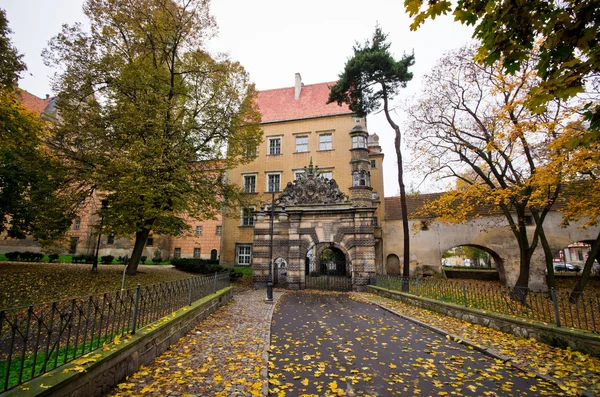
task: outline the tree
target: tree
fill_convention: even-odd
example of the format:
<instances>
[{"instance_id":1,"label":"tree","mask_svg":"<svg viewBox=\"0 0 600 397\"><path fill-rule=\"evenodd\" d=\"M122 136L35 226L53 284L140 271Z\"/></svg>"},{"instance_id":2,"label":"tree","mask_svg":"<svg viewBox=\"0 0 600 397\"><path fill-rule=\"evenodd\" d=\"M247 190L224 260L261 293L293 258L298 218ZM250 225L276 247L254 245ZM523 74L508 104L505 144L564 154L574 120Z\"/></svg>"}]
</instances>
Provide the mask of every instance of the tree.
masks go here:
<instances>
[{"instance_id":1,"label":"tree","mask_svg":"<svg viewBox=\"0 0 600 397\"><path fill-rule=\"evenodd\" d=\"M71 223L73 216L72 195L74 190L63 189L66 183L60 163L49 154L43 140L46 134L45 126L38 116L24 108L20 102L17 84L20 75L26 68L18 51L11 43L9 36L10 31L4 10L0 9L0 232L6 232L8 237L21 239L31 235L44 247L52 245L61 239Z\"/></svg>"},{"instance_id":2,"label":"tree","mask_svg":"<svg viewBox=\"0 0 600 397\"><path fill-rule=\"evenodd\" d=\"M568 160L551 166L560 167L561 171L565 176L565 186L566 206L563 212L563 226L568 226L571 222L585 220L583 227L597 226L600 218L600 166L597 159L600 158L600 140L595 140L586 145L580 145L568 153ZM573 303L577 302L589 280L595 259L600 262L600 232L592 244L584 266L581 276L571 292L569 300ZM566 146L570 142L576 139L581 139L585 132L574 130L556 140L552 145L560 148Z\"/></svg>"},{"instance_id":3,"label":"tree","mask_svg":"<svg viewBox=\"0 0 600 397\"><path fill-rule=\"evenodd\" d=\"M543 229L544 220L560 193L563 174L560 169L568 155L568 149L550 144L560 137L584 129L581 119L577 117L576 110L559 99L548 105L547 111L540 114L533 113L526 106L529 89L537 84L538 80L533 66L535 62L524 62L520 70L513 75L505 74L498 65L484 66L473 61L475 51L474 47L465 47L442 58L431 73L426 76L422 96L409 111L410 129L414 134L414 145L424 163L427 173L459 179L461 188L449 190L427 208L441 220L459 223L477 214L477 208L499 208L519 246L519 276L516 282L517 291L527 291L531 258L540 240L547 246ZM526 220L530 213L534 219L533 236L529 238ZM548 249L546 259L548 275L553 276L552 256Z\"/></svg>"},{"instance_id":4,"label":"tree","mask_svg":"<svg viewBox=\"0 0 600 397\"><path fill-rule=\"evenodd\" d=\"M91 31L86 34L80 25L67 26L54 38L45 54L46 63L59 67L61 72L55 76L54 87L58 94L57 108L60 120L56 125L51 145L69 167L71 174L86 182L89 189L98 191L109 206L103 212L103 233L136 236L127 274L134 275L149 233L177 235L189 228L185 220L211 217L238 197L236 188L223 179L225 169L251 159L243 156L246 142L261 140L260 117L254 105L255 90L242 66L223 56L216 59L203 50L203 45L214 33L215 23L209 12L209 2L202 0L123 0L87 0L83 10L90 21Z\"/></svg>"},{"instance_id":5,"label":"tree","mask_svg":"<svg viewBox=\"0 0 600 397\"><path fill-rule=\"evenodd\" d=\"M354 47L354 55L347 62L335 85L331 87L328 103L336 102L340 105L344 103L348 104L350 109L361 118L380 108L382 101L384 113L389 124L395 132L395 146L398 168L398 178L401 206L403 214L403 237L404 241L403 264L403 275L408 278L410 266L409 230L401 148L401 134L399 126L394 122L390 115L390 101L394 98L413 76L408 70L414 63L414 55L405 55L397 62L389 52L391 43L386 42L387 35L377 26L371 42L367 40L363 45L357 43Z\"/></svg>"},{"instance_id":6,"label":"tree","mask_svg":"<svg viewBox=\"0 0 600 397\"><path fill-rule=\"evenodd\" d=\"M556 99L566 100L589 90L596 91L600 74L600 55L597 49L600 41L600 9L597 0L565 0L561 1L541 0L491 2L483 0L460 0L453 5L449 0L404 0L405 9L413 19L411 29L415 30L428 19L451 12L458 22L475 26L474 36L482 42L476 58L488 66L500 61L506 72L512 74L520 70L523 64L531 61L531 50L539 45L539 54L534 65L540 78L539 83L531 87L531 96L526 103L531 109L541 112L545 105ZM593 94L588 99L585 109L586 118L590 122L589 130L574 142L585 143L600 139L600 105Z\"/></svg>"}]
</instances>

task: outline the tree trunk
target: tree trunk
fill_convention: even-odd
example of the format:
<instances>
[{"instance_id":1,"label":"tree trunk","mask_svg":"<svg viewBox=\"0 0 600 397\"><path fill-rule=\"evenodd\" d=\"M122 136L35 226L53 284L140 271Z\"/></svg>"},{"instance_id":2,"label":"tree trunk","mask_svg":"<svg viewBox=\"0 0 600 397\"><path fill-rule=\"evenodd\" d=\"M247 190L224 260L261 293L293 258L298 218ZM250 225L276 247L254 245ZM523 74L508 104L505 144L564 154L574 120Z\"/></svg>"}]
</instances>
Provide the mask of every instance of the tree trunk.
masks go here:
<instances>
[{"instance_id":1,"label":"tree trunk","mask_svg":"<svg viewBox=\"0 0 600 397\"><path fill-rule=\"evenodd\" d=\"M537 211L532 211L533 217L536 223L536 227L538 228L540 241L544 252L547 274L547 283L549 288L555 288L556 285L553 262L553 257L551 249L547 239L543 228L542 221Z\"/></svg>"},{"instance_id":2,"label":"tree trunk","mask_svg":"<svg viewBox=\"0 0 600 397\"><path fill-rule=\"evenodd\" d=\"M408 223L408 213L407 209L406 196L403 173L403 163L401 149L401 135L399 126L393 121L389 113L389 107L386 87L383 83L382 85L384 108L384 113L388 122L395 132L395 147L397 158L398 176L398 180L400 192L400 199L402 212L403 238L403 276L405 279L409 277L410 273L410 239ZM408 291L409 284L407 282L402 285L402 291Z\"/></svg>"},{"instance_id":3,"label":"tree trunk","mask_svg":"<svg viewBox=\"0 0 600 397\"><path fill-rule=\"evenodd\" d=\"M395 130L395 147L397 156L398 172L398 180L400 191L400 198L403 217L402 216L403 232L403 244L404 248L403 253L403 276L408 278L410 270L410 238L408 220L408 215L405 188L403 174L403 163L401 151L401 137L399 128L396 125Z\"/></svg>"},{"instance_id":4,"label":"tree trunk","mask_svg":"<svg viewBox=\"0 0 600 397\"><path fill-rule=\"evenodd\" d=\"M127 266L127 275L135 275L137 271L138 265L151 230L154 220L154 219L146 222L144 227L140 231L136 232L136 237L133 250Z\"/></svg>"},{"instance_id":5,"label":"tree trunk","mask_svg":"<svg viewBox=\"0 0 600 397\"><path fill-rule=\"evenodd\" d=\"M556 285L553 262L553 257L551 249L544 232L542 227L539 233L540 240L545 255L545 259L547 274L547 283L549 288L555 288Z\"/></svg>"},{"instance_id":6,"label":"tree trunk","mask_svg":"<svg viewBox=\"0 0 600 397\"><path fill-rule=\"evenodd\" d=\"M594 262L597 259L600 264L600 232L596 239L592 245L591 250L587 259L585 263L584 268L582 274L577 283L571 292L569 298L569 302L573 304L577 303L578 299L583 293L584 288L588 282Z\"/></svg>"},{"instance_id":7,"label":"tree trunk","mask_svg":"<svg viewBox=\"0 0 600 397\"><path fill-rule=\"evenodd\" d=\"M535 245L534 243L530 248L524 218L524 209L521 210L517 209L518 222L517 227L518 229L516 234L518 240L520 261L519 276L513 290L513 294L516 299L522 303L524 303L527 296L530 271L531 257L531 252Z\"/></svg>"}]
</instances>

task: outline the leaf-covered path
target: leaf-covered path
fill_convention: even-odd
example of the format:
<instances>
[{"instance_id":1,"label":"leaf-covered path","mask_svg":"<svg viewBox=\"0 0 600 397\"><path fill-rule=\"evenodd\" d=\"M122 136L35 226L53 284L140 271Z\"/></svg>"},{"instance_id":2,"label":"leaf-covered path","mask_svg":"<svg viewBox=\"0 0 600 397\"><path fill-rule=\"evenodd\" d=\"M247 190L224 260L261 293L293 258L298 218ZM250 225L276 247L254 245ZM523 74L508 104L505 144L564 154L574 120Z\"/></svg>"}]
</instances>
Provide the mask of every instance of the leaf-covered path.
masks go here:
<instances>
[{"instance_id":1,"label":"leaf-covered path","mask_svg":"<svg viewBox=\"0 0 600 397\"><path fill-rule=\"evenodd\" d=\"M297 292L284 295L278 304L273 316L269 387L272 396L391 396L395 395L426 396L554 396L567 395L554 385L492 358L370 304L351 299L347 294L326 294Z\"/></svg>"},{"instance_id":2,"label":"leaf-covered path","mask_svg":"<svg viewBox=\"0 0 600 397\"><path fill-rule=\"evenodd\" d=\"M213 397L246 396L263 396L266 390L267 366L267 351L269 344L270 321L274 305L265 303L265 290L249 290L235 294L232 301L200 323L174 346L160 356L150 365L141 369L114 390L113 396L152 396ZM274 301L280 298L283 292L274 291Z\"/></svg>"}]
</instances>

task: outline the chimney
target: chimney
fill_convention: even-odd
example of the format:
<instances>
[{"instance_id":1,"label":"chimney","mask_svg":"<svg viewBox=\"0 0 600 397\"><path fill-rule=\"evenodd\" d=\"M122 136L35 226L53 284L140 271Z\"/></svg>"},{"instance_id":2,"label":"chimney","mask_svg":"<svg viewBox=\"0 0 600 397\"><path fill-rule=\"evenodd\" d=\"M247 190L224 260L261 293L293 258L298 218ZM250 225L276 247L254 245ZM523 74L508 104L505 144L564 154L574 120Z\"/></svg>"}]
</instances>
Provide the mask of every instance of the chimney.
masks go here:
<instances>
[{"instance_id":1,"label":"chimney","mask_svg":"<svg viewBox=\"0 0 600 397\"><path fill-rule=\"evenodd\" d=\"M50 99L50 95L48 94L46 94L46 101Z\"/></svg>"},{"instance_id":2,"label":"chimney","mask_svg":"<svg viewBox=\"0 0 600 397\"><path fill-rule=\"evenodd\" d=\"M299 99L302 87L302 81L300 73L295 73L295 100L297 100Z\"/></svg>"}]
</instances>

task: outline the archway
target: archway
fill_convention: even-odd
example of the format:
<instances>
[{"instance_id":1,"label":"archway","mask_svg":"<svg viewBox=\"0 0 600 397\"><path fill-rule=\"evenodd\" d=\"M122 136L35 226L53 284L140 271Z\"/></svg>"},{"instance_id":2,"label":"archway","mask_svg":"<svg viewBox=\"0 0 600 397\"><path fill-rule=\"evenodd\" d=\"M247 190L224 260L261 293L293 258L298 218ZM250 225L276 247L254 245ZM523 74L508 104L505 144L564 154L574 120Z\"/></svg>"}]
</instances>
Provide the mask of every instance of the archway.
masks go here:
<instances>
[{"instance_id":1,"label":"archway","mask_svg":"<svg viewBox=\"0 0 600 397\"><path fill-rule=\"evenodd\" d=\"M400 261L398 256L394 254L390 254L387 258L386 263L386 273L387 275L398 276L401 274L400 269Z\"/></svg>"},{"instance_id":2,"label":"archway","mask_svg":"<svg viewBox=\"0 0 600 397\"><path fill-rule=\"evenodd\" d=\"M325 275L346 276L348 273L346 263L346 258L344 252L340 249L334 246L328 246L319 251L317 258L317 265L316 269L320 275Z\"/></svg>"},{"instance_id":3,"label":"archway","mask_svg":"<svg viewBox=\"0 0 600 397\"><path fill-rule=\"evenodd\" d=\"M349 259L343 248L335 243L318 243L308 250L305 263L305 288L312 289L346 291L352 290L352 279L351 275L352 271Z\"/></svg>"},{"instance_id":4,"label":"archway","mask_svg":"<svg viewBox=\"0 0 600 397\"><path fill-rule=\"evenodd\" d=\"M283 258L279 257L273 262L274 270L273 268L274 274L274 284L278 286L283 287L287 286L287 276L288 268L287 261Z\"/></svg>"},{"instance_id":5,"label":"archway","mask_svg":"<svg viewBox=\"0 0 600 397\"><path fill-rule=\"evenodd\" d=\"M442 255L442 267L448 277L460 278L459 270L466 271L473 269L479 271L479 275L481 279L490 280L498 280L505 281L504 264L502 258L494 251L484 246L473 244L463 244L451 248L445 251ZM467 277L473 277L473 273L462 273Z\"/></svg>"},{"instance_id":6,"label":"archway","mask_svg":"<svg viewBox=\"0 0 600 397\"><path fill-rule=\"evenodd\" d=\"M211 252L211 254L210 259L213 260L217 260L217 257L218 253L216 249L212 249Z\"/></svg>"}]
</instances>

